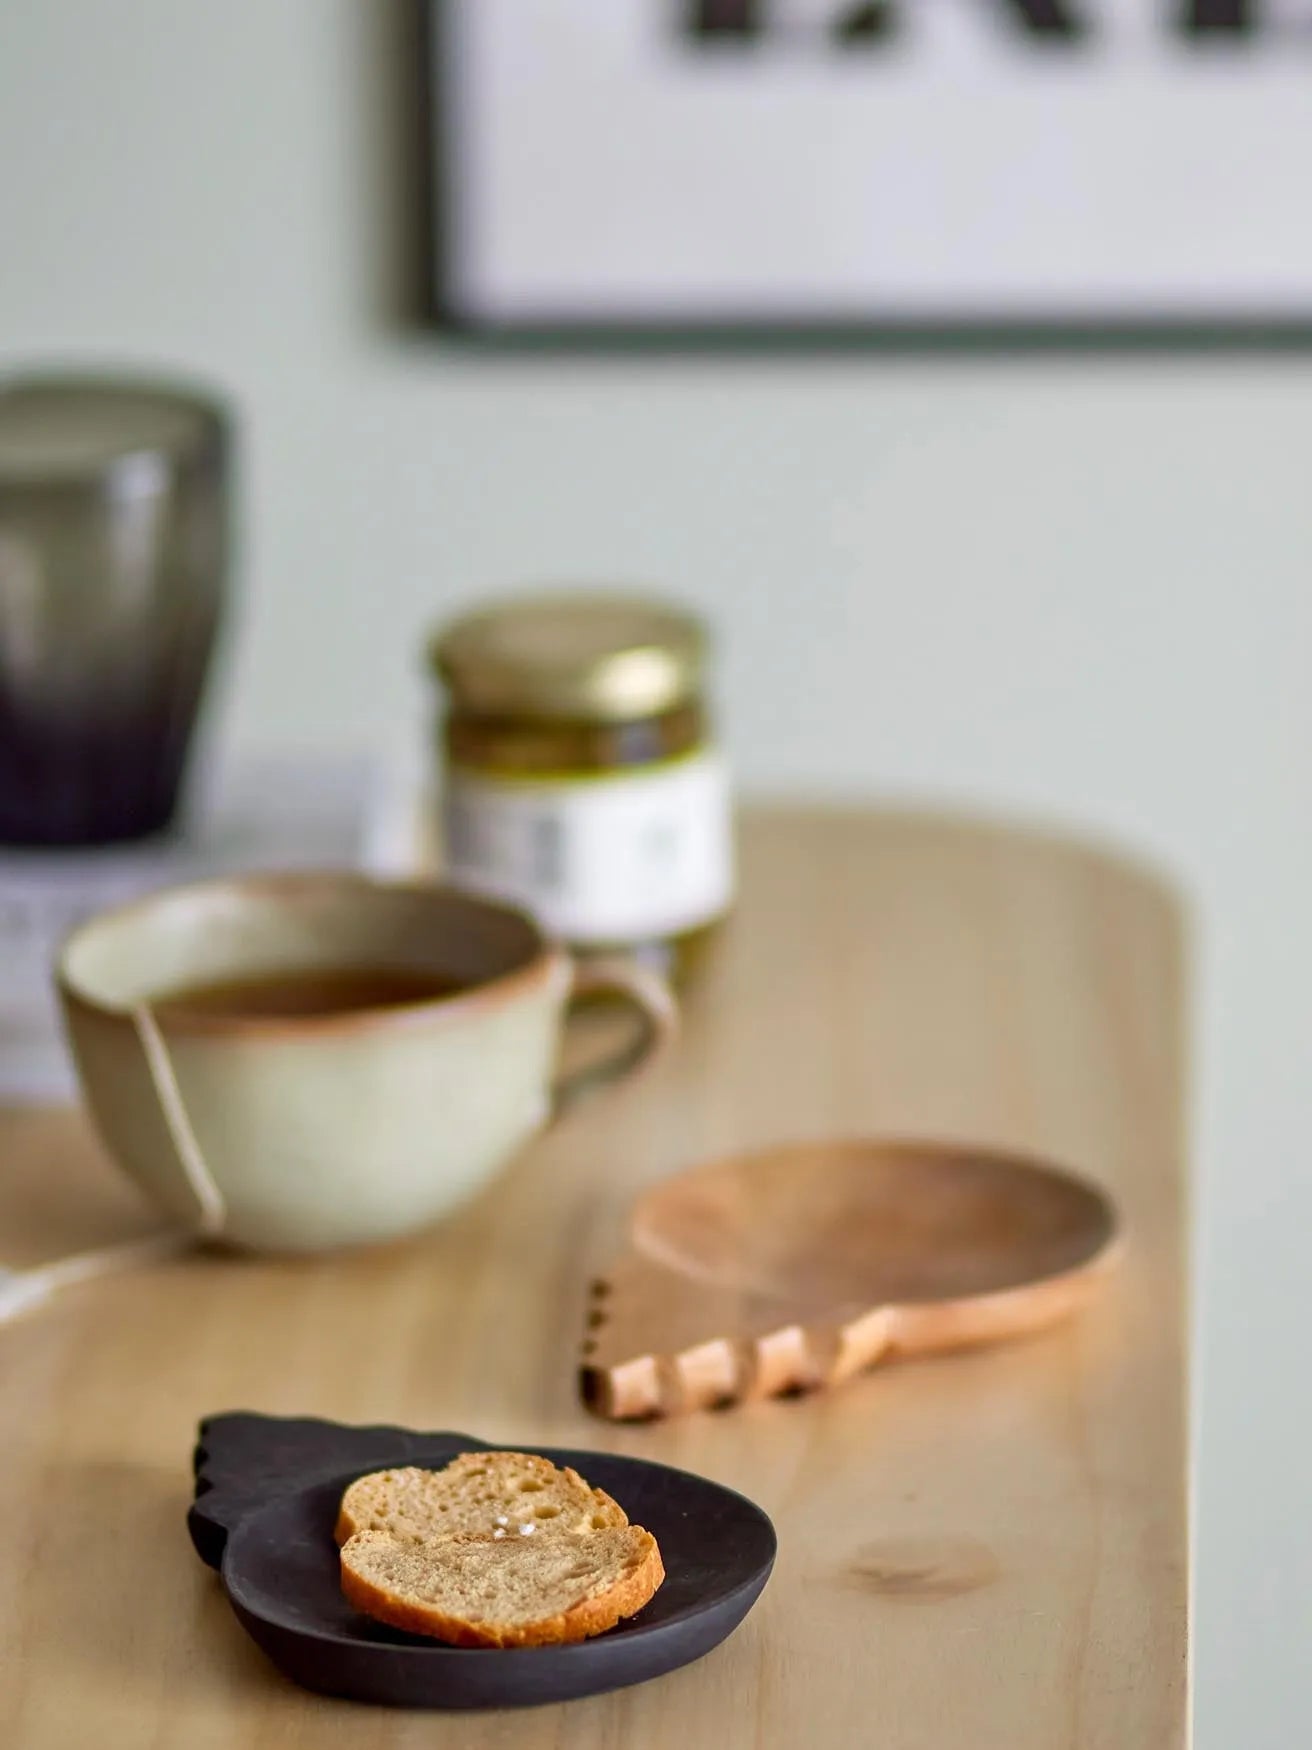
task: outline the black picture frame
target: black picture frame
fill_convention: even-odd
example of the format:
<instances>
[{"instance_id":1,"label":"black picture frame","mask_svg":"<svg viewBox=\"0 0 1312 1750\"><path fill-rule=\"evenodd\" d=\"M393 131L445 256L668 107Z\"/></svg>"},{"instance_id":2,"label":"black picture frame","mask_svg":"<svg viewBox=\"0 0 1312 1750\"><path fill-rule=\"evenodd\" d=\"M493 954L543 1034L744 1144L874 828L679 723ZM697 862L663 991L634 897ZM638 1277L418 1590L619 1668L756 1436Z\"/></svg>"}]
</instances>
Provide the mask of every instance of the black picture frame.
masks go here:
<instances>
[{"instance_id":1,"label":"black picture frame","mask_svg":"<svg viewBox=\"0 0 1312 1750\"><path fill-rule=\"evenodd\" d=\"M911 319L872 312L868 318L825 318L810 311L792 318L721 320L500 320L469 315L451 297L455 242L449 181L457 172L454 93L459 74L450 26L452 0L414 0L418 13L421 151L420 191L426 230L421 298L426 322L452 341L495 352L738 354L1046 355L1051 354L1298 354L1312 350L1312 302L1306 315L1288 317L1238 309L1224 317L1201 319L1169 312L1023 318L984 311L968 319ZM1228 15L1248 0L1215 0Z\"/></svg>"}]
</instances>

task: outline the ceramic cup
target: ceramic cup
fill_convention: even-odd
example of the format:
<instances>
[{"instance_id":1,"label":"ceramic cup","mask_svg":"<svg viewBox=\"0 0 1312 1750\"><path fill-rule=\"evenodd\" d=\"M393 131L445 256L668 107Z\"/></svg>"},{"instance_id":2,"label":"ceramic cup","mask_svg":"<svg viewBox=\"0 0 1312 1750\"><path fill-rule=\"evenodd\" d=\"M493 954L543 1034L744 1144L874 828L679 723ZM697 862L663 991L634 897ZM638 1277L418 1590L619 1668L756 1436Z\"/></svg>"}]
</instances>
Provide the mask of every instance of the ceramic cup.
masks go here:
<instances>
[{"instance_id":1,"label":"ceramic cup","mask_svg":"<svg viewBox=\"0 0 1312 1750\"><path fill-rule=\"evenodd\" d=\"M349 873L224 878L159 894L85 922L65 941L55 976L86 1102L107 1147L144 1191L176 1220L203 1234L249 1248L306 1251L391 1238L432 1222L473 1193L579 1092L636 1070L673 1031L676 1011L667 987L652 973L623 961L578 966L518 911L441 886L381 882ZM395 1006L279 1018L173 1006L159 999L188 987L306 971L324 973L381 966L453 983L455 992ZM637 1010L641 1034L613 1057L559 1081L552 1078L571 1000L600 990L620 996Z\"/></svg>"}]
</instances>

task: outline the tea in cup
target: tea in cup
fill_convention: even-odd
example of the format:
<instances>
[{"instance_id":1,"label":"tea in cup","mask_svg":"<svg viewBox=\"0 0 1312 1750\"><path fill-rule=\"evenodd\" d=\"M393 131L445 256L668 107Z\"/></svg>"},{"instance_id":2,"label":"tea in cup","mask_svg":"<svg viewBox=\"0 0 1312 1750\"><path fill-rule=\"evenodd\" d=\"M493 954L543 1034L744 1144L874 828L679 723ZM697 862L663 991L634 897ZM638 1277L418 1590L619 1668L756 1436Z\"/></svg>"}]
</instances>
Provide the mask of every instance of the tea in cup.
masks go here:
<instances>
[{"instance_id":1,"label":"tea in cup","mask_svg":"<svg viewBox=\"0 0 1312 1750\"><path fill-rule=\"evenodd\" d=\"M243 1247L302 1252L386 1239L423 1227L471 1196L578 1091L637 1069L675 1029L674 1001L659 977L627 961L577 964L522 912L437 884L385 882L346 872L225 878L159 893L79 926L62 948L55 976L85 1100L107 1148L143 1190L178 1222ZM642 1018L641 1036L615 1056L561 1081L552 1079L570 1001L599 991L621 996Z\"/></svg>"}]
</instances>

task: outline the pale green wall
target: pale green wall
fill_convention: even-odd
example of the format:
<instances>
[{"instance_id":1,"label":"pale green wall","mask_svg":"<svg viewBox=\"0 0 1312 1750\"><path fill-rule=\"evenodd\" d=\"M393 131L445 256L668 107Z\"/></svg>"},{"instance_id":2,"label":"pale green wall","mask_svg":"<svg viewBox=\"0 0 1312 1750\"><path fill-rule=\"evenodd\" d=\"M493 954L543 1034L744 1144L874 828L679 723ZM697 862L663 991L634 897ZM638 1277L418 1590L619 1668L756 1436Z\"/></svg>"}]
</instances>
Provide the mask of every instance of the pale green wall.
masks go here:
<instances>
[{"instance_id":1,"label":"pale green wall","mask_svg":"<svg viewBox=\"0 0 1312 1750\"><path fill-rule=\"evenodd\" d=\"M1291 1388L1309 1308L1292 1315L1312 1209L1304 1152L1312 976L1312 499L1312 360L1012 362L534 360L470 357L394 325L396 3L372 0L5 0L0 3L0 366L62 354L183 365L228 385L248 418L242 625L220 719L232 740L391 744L413 733L422 711L414 671L424 624L475 591L542 578L650 578L700 601L723 631L726 711L743 776L755 787L928 791L1081 818L1135 837L1186 870L1210 933L1204 1018L1207 1185L1200 1733L1203 1750L1286 1743L1301 1650L1287 1637L1312 1545L1304 1508L1305 1394Z\"/></svg>"}]
</instances>

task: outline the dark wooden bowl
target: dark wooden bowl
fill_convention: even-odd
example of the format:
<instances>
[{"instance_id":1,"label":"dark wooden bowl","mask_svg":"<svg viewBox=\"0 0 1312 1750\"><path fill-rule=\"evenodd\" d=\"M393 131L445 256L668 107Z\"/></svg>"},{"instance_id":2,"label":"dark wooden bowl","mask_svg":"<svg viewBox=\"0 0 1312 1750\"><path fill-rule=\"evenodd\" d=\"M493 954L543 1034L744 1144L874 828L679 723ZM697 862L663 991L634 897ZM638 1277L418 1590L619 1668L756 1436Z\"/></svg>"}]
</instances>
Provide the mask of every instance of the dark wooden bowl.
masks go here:
<instances>
[{"instance_id":1,"label":"dark wooden bowl","mask_svg":"<svg viewBox=\"0 0 1312 1750\"><path fill-rule=\"evenodd\" d=\"M573 1645L515 1650L461 1649L398 1632L354 1612L341 1593L333 1527L342 1491L353 1478L372 1470L411 1465L436 1468L487 1443L460 1433L419 1433L397 1428L353 1428L325 1421L227 1413L202 1423L196 1457L196 1497L187 1522L198 1555L219 1572L237 1619L283 1674L310 1690L360 1701L413 1708L484 1709L558 1702L642 1682L702 1657L730 1634L748 1613L769 1577L777 1546L773 1527L762 1510L728 1488L663 1465L596 1452L527 1447L579 1472L612 1495L660 1542L666 1582L639 1614L603 1636Z\"/></svg>"}]
</instances>

